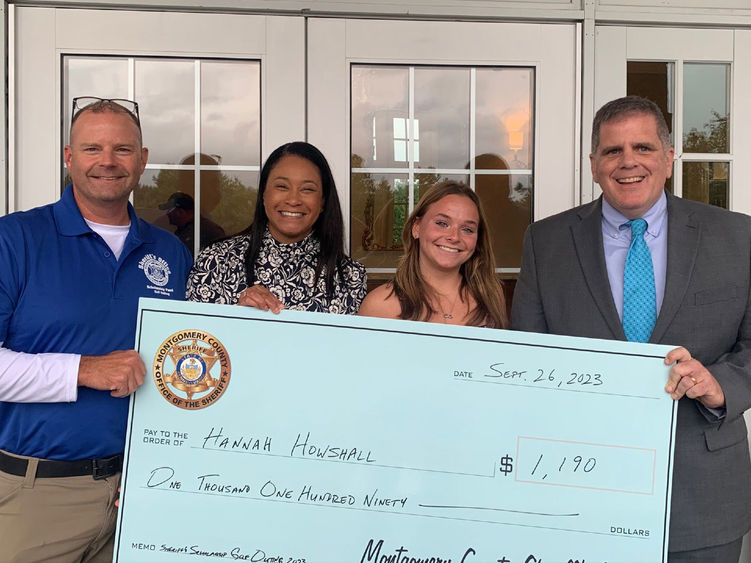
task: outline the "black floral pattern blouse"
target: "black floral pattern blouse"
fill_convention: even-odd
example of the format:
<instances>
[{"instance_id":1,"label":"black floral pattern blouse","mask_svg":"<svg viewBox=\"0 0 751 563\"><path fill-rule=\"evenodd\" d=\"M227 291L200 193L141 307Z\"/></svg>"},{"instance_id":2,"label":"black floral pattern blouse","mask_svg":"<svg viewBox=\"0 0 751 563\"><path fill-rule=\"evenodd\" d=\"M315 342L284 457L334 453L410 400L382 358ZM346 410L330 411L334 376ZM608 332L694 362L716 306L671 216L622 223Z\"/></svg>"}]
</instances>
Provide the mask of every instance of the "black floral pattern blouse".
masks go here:
<instances>
[{"instance_id":1,"label":"black floral pattern blouse","mask_svg":"<svg viewBox=\"0 0 751 563\"><path fill-rule=\"evenodd\" d=\"M320 243L312 234L297 243L283 244L275 240L267 230L255 266L256 281L271 291L288 309L345 314L356 314L366 293L366 273L363 265L349 258L345 258L342 269L344 279L337 273L334 279L333 299L326 295L324 271L319 277L318 282L314 284L315 270L320 252ZM202 251L196 259L187 282L186 299L192 301L226 304L236 304L240 293L247 288L244 262L246 252L250 244L250 235L240 235L213 244Z\"/></svg>"}]
</instances>

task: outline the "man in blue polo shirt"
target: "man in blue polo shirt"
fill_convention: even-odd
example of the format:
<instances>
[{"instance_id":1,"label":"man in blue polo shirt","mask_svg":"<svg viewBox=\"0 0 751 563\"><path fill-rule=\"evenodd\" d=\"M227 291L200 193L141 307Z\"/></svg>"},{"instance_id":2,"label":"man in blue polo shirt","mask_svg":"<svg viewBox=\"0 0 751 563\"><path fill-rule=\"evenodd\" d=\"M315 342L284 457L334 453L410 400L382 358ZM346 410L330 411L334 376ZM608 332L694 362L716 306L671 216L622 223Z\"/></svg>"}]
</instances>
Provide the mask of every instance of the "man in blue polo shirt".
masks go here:
<instances>
[{"instance_id":1,"label":"man in blue polo shirt","mask_svg":"<svg viewBox=\"0 0 751 563\"><path fill-rule=\"evenodd\" d=\"M121 471L129 395L143 382L146 368L133 347L138 297L182 299L191 261L190 253L176 237L137 218L128 199L145 168L148 152L143 146L136 104L129 100L75 99L69 145L65 147L65 162L73 182L57 203L0 218L0 561L111 561L117 491Z\"/></svg>"}]
</instances>

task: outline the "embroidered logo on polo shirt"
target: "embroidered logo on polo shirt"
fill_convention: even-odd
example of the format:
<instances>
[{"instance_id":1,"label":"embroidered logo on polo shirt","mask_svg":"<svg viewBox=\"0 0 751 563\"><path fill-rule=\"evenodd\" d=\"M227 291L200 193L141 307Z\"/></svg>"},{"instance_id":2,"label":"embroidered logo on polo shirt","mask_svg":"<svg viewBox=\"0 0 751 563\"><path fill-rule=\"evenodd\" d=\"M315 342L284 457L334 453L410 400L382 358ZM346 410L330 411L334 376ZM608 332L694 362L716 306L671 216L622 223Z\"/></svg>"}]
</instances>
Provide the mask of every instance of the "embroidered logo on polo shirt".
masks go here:
<instances>
[{"instance_id":1,"label":"embroidered logo on polo shirt","mask_svg":"<svg viewBox=\"0 0 751 563\"><path fill-rule=\"evenodd\" d=\"M156 385L163 398L175 406L187 410L197 410L207 407L219 399L226 390L230 380L231 370L229 356L221 342L212 335L198 330L184 330L173 334L164 341L158 350L153 363L153 376Z\"/></svg>"},{"instance_id":2,"label":"embroidered logo on polo shirt","mask_svg":"<svg viewBox=\"0 0 751 563\"><path fill-rule=\"evenodd\" d=\"M169 296L173 293L173 289L164 287L169 281L170 271L169 266L166 260L151 253L144 256L140 261L138 267L143 270L146 277L153 285L147 285L147 289L152 289L156 293L162 295Z\"/></svg>"}]
</instances>

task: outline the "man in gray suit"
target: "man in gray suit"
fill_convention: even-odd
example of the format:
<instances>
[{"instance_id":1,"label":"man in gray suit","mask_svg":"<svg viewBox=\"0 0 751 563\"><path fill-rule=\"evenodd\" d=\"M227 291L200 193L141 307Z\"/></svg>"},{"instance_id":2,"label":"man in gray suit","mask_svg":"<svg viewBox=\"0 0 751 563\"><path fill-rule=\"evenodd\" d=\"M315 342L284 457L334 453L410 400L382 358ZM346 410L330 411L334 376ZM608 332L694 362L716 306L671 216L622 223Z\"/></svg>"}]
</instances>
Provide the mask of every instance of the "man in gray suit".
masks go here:
<instances>
[{"instance_id":1,"label":"man in gray suit","mask_svg":"<svg viewBox=\"0 0 751 563\"><path fill-rule=\"evenodd\" d=\"M670 525L669 562L738 563L743 535L751 526L751 467L743 413L751 404L751 217L671 196L664 191L665 180L671 176L674 152L661 110L649 100L631 96L609 102L598 111L593 124L591 164L593 176L604 192L598 200L532 224L525 235L522 265L513 300L511 327L518 330L620 340L627 340L622 324L624 296L624 270L631 239L630 219L644 218L648 224L645 239L653 265L657 317L648 342L680 346L667 355L665 364L673 364L665 390L679 401Z\"/></svg>"}]
</instances>

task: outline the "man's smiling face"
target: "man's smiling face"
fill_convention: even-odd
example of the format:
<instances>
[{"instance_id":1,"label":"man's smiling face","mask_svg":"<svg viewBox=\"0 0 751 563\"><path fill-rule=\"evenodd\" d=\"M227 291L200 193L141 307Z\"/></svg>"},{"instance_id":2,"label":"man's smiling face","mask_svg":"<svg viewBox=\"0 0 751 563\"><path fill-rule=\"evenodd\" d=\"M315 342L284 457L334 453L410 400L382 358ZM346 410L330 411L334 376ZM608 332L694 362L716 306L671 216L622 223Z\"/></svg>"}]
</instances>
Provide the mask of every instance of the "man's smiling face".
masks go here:
<instances>
[{"instance_id":1,"label":"man's smiling face","mask_svg":"<svg viewBox=\"0 0 751 563\"><path fill-rule=\"evenodd\" d=\"M664 147L658 135L655 117L646 113L633 113L620 118L602 123L599 138L599 145L590 156L593 178L600 185L605 199L616 209L629 219L642 217L661 196L667 178L671 177L674 152L673 147Z\"/></svg>"},{"instance_id":2,"label":"man's smiling face","mask_svg":"<svg viewBox=\"0 0 751 563\"><path fill-rule=\"evenodd\" d=\"M108 111L98 112L87 111L81 113L73 125L70 145L65 147L65 162L73 182L75 198L84 209L99 209L114 205L125 206L130 193L137 185L145 167L148 153L141 145L139 131L132 118L125 113Z\"/></svg>"}]
</instances>

